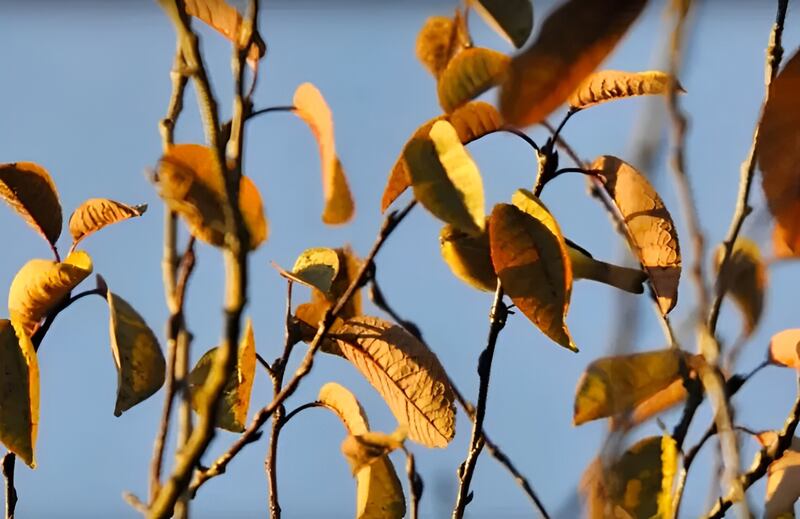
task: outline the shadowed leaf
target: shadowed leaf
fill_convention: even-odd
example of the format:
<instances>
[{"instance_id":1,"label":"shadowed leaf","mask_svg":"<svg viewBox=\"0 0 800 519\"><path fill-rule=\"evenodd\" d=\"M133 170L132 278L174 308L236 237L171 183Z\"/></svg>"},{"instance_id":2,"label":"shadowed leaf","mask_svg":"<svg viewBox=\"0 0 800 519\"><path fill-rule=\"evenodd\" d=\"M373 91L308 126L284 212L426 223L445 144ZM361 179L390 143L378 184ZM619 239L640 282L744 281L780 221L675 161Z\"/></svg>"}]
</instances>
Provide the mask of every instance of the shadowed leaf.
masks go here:
<instances>
[{"instance_id":1,"label":"shadowed leaf","mask_svg":"<svg viewBox=\"0 0 800 519\"><path fill-rule=\"evenodd\" d=\"M793 436L791 446L781 457L770 464L767 470L767 477L764 514L764 519L786 519L795 517L794 512L794 504L800 497L800 438ZM777 440L777 434L770 431L773 441Z\"/></svg>"},{"instance_id":2,"label":"shadowed leaf","mask_svg":"<svg viewBox=\"0 0 800 519\"><path fill-rule=\"evenodd\" d=\"M577 109L583 109L606 102L630 97L646 95L658 95L668 93L671 79L669 74L659 71L630 72L611 70L602 70L588 76L569 97L568 101L570 106ZM677 85L679 92L686 92L681 86Z\"/></svg>"},{"instance_id":3,"label":"shadowed leaf","mask_svg":"<svg viewBox=\"0 0 800 519\"><path fill-rule=\"evenodd\" d=\"M85 237L109 225L143 215L147 208L147 204L131 206L108 199L100 198L93 198L85 201L73 212L69 220L69 229L73 239L73 244L76 244Z\"/></svg>"},{"instance_id":4,"label":"shadowed leaf","mask_svg":"<svg viewBox=\"0 0 800 519\"><path fill-rule=\"evenodd\" d=\"M435 16L427 19L417 35L416 44L416 56L422 64L434 77L438 77L452 57L460 48L457 36L457 26L453 19L441 16Z\"/></svg>"},{"instance_id":5,"label":"shadowed leaf","mask_svg":"<svg viewBox=\"0 0 800 519\"><path fill-rule=\"evenodd\" d=\"M450 225L445 225L440 232L439 240L442 258L456 277L465 283L479 290L492 292L496 289L497 279L491 257L488 231L486 230L476 236L472 236L457 229Z\"/></svg>"},{"instance_id":6,"label":"shadowed leaf","mask_svg":"<svg viewBox=\"0 0 800 519\"><path fill-rule=\"evenodd\" d=\"M406 435L404 430L398 430L397 432L390 434L369 431L356 435L351 434L346 437L341 446L342 452L350 465L353 475L380 459L385 457L393 451L402 447Z\"/></svg>"},{"instance_id":7,"label":"shadowed leaf","mask_svg":"<svg viewBox=\"0 0 800 519\"><path fill-rule=\"evenodd\" d=\"M54 247L60 235L62 226L62 211L56 187L48 172L40 165L30 162L16 162L18 163L0 164L0 197L14 209L22 218Z\"/></svg>"},{"instance_id":8,"label":"shadowed leaf","mask_svg":"<svg viewBox=\"0 0 800 519\"><path fill-rule=\"evenodd\" d=\"M682 378L678 378L664 389L658 391L648 398L643 400L635 406L629 414L624 414L610 417L610 423L612 430L628 430L671 408L684 401L687 397L687 393Z\"/></svg>"},{"instance_id":9,"label":"shadowed leaf","mask_svg":"<svg viewBox=\"0 0 800 519\"><path fill-rule=\"evenodd\" d=\"M534 21L532 0L470 0L470 4L494 30L517 48L521 48L530 36Z\"/></svg>"},{"instance_id":10,"label":"shadowed leaf","mask_svg":"<svg viewBox=\"0 0 800 519\"><path fill-rule=\"evenodd\" d=\"M786 329L772 336L769 346L769 359L771 363L775 365L800 369L800 333L800 329Z\"/></svg>"},{"instance_id":11,"label":"shadowed leaf","mask_svg":"<svg viewBox=\"0 0 800 519\"><path fill-rule=\"evenodd\" d=\"M0 440L7 449L18 456L33 469L36 465L34 452L38 433L40 389L38 360L30 339L23 330L8 320L0 319L0 397Z\"/></svg>"},{"instance_id":12,"label":"shadowed leaf","mask_svg":"<svg viewBox=\"0 0 800 519\"><path fill-rule=\"evenodd\" d=\"M230 5L224 0L183 0L187 15L196 17L215 29L239 48L243 48L248 43L243 38L243 26L245 22L236 8ZM255 68L258 62L265 54L266 46L263 40L257 36L248 52L247 60L251 67Z\"/></svg>"},{"instance_id":13,"label":"shadowed leaf","mask_svg":"<svg viewBox=\"0 0 800 519\"><path fill-rule=\"evenodd\" d=\"M439 77L437 87L439 102L443 110L448 114L501 82L508 67L510 60L508 56L490 49L473 47L463 50L452 59Z\"/></svg>"},{"instance_id":14,"label":"shadowed leaf","mask_svg":"<svg viewBox=\"0 0 800 519\"><path fill-rule=\"evenodd\" d=\"M324 293L329 293L331 289L332 284L338 273L340 263L338 254L335 250L327 248L310 248L302 252L298 257L291 272L280 271L281 275L301 284L317 289Z\"/></svg>"},{"instance_id":15,"label":"shadowed leaf","mask_svg":"<svg viewBox=\"0 0 800 519\"><path fill-rule=\"evenodd\" d=\"M644 290L644 283L647 279L647 274L639 269L632 269L611 264L594 259L589 253L568 240L565 240L568 256L570 260L574 279L587 279L603 283L634 294L641 294Z\"/></svg>"},{"instance_id":16,"label":"shadowed leaf","mask_svg":"<svg viewBox=\"0 0 800 519\"><path fill-rule=\"evenodd\" d=\"M761 318L768 275L766 267L763 262L758 246L752 241L746 238L741 237L736 240L725 274L719 279L727 294L731 295L744 318L743 334L750 336ZM722 244L717 250L715 260L715 269L718 273L724 252Z\"/></svg>"}]
</instances>

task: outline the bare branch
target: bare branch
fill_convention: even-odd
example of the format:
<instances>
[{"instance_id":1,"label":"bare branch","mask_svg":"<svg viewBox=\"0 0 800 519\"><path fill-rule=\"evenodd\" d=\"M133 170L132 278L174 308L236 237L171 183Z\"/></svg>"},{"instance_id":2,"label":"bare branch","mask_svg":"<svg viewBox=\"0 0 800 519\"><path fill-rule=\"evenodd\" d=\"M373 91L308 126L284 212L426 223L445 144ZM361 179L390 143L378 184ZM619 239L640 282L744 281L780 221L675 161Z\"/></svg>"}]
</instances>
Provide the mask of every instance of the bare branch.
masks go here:
<instances>
[{"instance_id":1,"label":"bare branch","mask_svg":"<svg viewBox=\"0 0 800 519\"><path fill-rule=\"evenodd\" d=\"M5 480L5 519L13 519L17 502L17 494L14 483L15 475L15 463L16 457L13 453L9 452L2 458L2 474Z\"/></svg>"}]
</instances>

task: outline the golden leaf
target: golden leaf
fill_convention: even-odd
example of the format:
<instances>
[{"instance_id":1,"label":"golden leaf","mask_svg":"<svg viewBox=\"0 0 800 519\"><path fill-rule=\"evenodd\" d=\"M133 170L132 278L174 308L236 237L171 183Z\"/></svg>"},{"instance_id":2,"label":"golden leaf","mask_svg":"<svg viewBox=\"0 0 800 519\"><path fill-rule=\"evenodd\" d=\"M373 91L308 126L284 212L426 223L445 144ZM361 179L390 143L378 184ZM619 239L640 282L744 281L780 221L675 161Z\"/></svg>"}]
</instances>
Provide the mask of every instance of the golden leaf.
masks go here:
<instances>
[{"instance_id":1,"label":"golden leaf","mask_svg":"<svg viewBox=\"0 0 800 519\"><path fill-rule=\"evenodd\" d=\"M641 294L645 290L643 285L647 278L647 274L641 270L623 267L596 260L588 252L569 240L565 240L566 248L571 265L574 279L587 279L603 283L634 294Z\"/></svg>"},{"instance_id":2,"label":"golden leaf","mask_svg":"<svg viewBox=\"0 0 800 519\"><path fill-rule=\"evenodd\" d=\"M435 78L443 71L452 57L460 48L456 41L456 24L451 18L440 16L435 16L427 19L417 36L416 43L416 57Z\"/></svg>"},{"instance_id":3,"label":"golden leaf","mask_svg":"<svg viewBox=\"0 0 800 519\"><path fill-rule=\"evenodd\" d=\"M530 36L533 26L534 19L533 14L533 6L531 0L470 0L470 4L494 30L517 48L521 48Z\"/></svg>"},{"instance_id":4,"label":"golden leaf","mask_svg":"<svg viewBox=\"0 0 800 519\"><path fill-rule=\"evenodd\" d=\"M409 439L429 447L445 447L455 435L455 424L454 395L445 371L435 354L425 345L401 327L374 317L363 316L350 319L332 335L343 354L362 374L382 396L400 425L407 427Z\"/></svg>"},{"instance_id":5,"label":"golden leaf","mask_svg":"<svg viewBox=\"0 0 800 519\"><path fill-rule=\"evenodd\" d=\"M9 289L8 306L11 319L19 324L28 335L32 335L41 320L74 288L93 271L92 260L85 251L74 251L62 262L40 259L31 259L18 272L14 278Z\"/></svg>"},{"instance_id":6,"label":"golden leaf","mask_svg":"<svg viewBox=\"0 0 800 519\"><path fill-rule=\"evenodd\" d=\"M87 236L109 225L132 218L141 216L147 210L147 204L131 206L109 199L99 198L93 198L85 201L73 212L69 220L69 229L73 239L73 246Z\"/></svg>"},{"instance_id":7,"label":"golden leaf","mask_svg":"<svg viewBox=\"0 0 800 519\"><path fill-rule=\"evenodd\" d=\"M318 143L322 172L322 181L325 206L321 219L327 224L345 224L354 216L354 204L343 169L335 150L334 126L331 111L323 96L315 86L310 83L303 83L296 89L293 101L295 112L309 127Z\"/></svg>"},{"instance_id":8,"label":"golden leaf","mask_svg":"<svg viewBox=\"0 0 800 519\"><path fill-rule=\"evenodd\" d=\"M746 336L750 335L759 322L763 309L765 291L767 283L767 270L764 264L757 244L747 238L741 237L736 240L725 274L719 278L721 285L733 298L744 318L744 332ZM715 261L715 269L718 274L724 251L724 246L720 245L716 252Z\"/></svg>"},{"instance_id":9,"label":"golden leaf","mask_svg":"<svg viewBox=\"0 0 800 519\"><path fill-rule=\"evenodd\" d=\"M368 420L363 408L353 394L347 389L339 384L332 382L328 382L320 388L317 399L317 401L336 414L345 426L349 434L354 435L359 435L369 431L369 427Z\"/></svg>"},{"instance_id":10,"label":"golden leaf","mask_svg":"<svg viewBox=\"0 0 800 519\"><path fill-rule=\"evenodd\" d=\"M291 272L280 270L281 275L291 280L310 287L315 288L325 293L329 293L331 289L332 284L338 273L340 263L338 254L335 250L327 248L310 248L302 252L298 257Z\"/></svg>"},{"instance_id":11,"label":"golden leaf","mask_svg":"<svg viewBox=\"0 0 800 519\"><path fill-rule=\"evenodd\" d=\"M236 8L230 5L224 0L184 0L184 6L187 14L201 20L217 31L239 48L243 48L247 43L243 38L243 28L244 20ZM264 56L266 49L266 43L256 34L253 43L248 51L247 60L251 67L255 68L259 60Z\"/></svg>"},{"instance_id":12,"label":"golden leaf","mask_svg":"<svg viewBox=\"0 0 800 519\"><path fill-rule=\"evenodd\" d=\"M591 169L597 171L604 179L604 188L622 215L634 252L650 277L662 313L667 314L676 305L681 268L681 258L677 232L670 215L657 192L642 174L625 162L613 156L601 156L591 165Z\"/></svg>"},{"instance_id":13,"label":"golden leaf","mask_svg":"<svg viewBox=\"0 0 800 519\"><path fill-rule=\"evenodd\" d=\"M251 320L248 318L238 349L236 368L224 387L223 395L218 404L216 423L217 427L234 432L241 432L245 430L256 366L256 357L254 333ZM215 347L205 353L199 360L189 375L189 385L192 395L192 406L195 411L199 410L207 397L204 391L204 385L210 373L218 347Z\"/></svg>"},{"instance_id":14,"label":"golden leaf","mask_svg":"<svg viewBox=\"0 0 800 519\"><path fill-rule=\"evenodd\" d=\"M351 434L346 437L341 446L342 452L350 465L353 475L356 475L359 471L391 453L393 451L402 447L406 434L403 429L399 429L394 433L390 434L368 431L358 435Z\"/></svg>"},{"instance_id":15,"label":"golden leaf","mask_svg":"<svg viewBox=\"0 0 800 519\"><path fill-rule=\"evenodd\" d=\"M409 171L415 196L419 202L435 216L463 231L475 235L483 231L485 223L484 197L482 182L479 170L462 144L454 127L448 121L438 121L433 124L427 138L414 138L405 148L404 155Z\"/></svg>"},{"instance_id":16,"label":"golden leaf","mask_svg":"<svg viewBox=\"0 0 800 519\"><path fill-rule=\"evenodd\" d=\"M578 86L612 51L645 6L647 0L569 0L553 12L545 21L535 42L511 61L507 78L502 86L500 96L500 110L505 120L516 126L529 126L540 122L563 103Z\"/></svg>"},{"instance_id":17,"label":"golden leaf","mask_svg":"<svg viewBox=\"0 0 800 519\"><path fill-rule=\"evenodd\" d=\"M671 408L684 401L687 397L687 393L682 378L678 378L665 388L656 392L636 405L628 415L619 415L610 417L610 423L612 430L628 430Z\"/></svg>"},{"instance_id":18,"label":"golden leaf","mask_svg":"<svg viewBox=\"0 0 800 519\"><path fill-rule=\"evenodd\" d=\"M769 359L772 364L791 368L800 369L800 335L800 329L786 329L772 336L769 346Z\"/></svg>"},{"instance_id":19,"label":"golden leaf","mask_svg":"<svg viewBox=\"0 0 800 519\"><path fill-rule=\"evenodd\" d=\"M497 279L491 257L488 232L485 230L476 236L472 236L457 229L450 225L445 225L440 232L439 241L442 258L456 277L467 284L479 290L493 292L497 285Z\"/></svg>"},{"instance_id":20,"label":"golden leaf","mask_svg":"<svg viewBox=\"0 0 800 519\"><path fill-rule=\"evenodd\" d=\"M568 310L572 284L572 273L563 238L556 222L544 206L529 192L519 189L512 198L515 205L501 204L496 205L489 221L489 235L493 265L506 293L525 316L530 320L547 336L562 346L574 351L578 350L565 323L565 318Z\"/></svg>"},{"instance_id":21,"label":"golden leaf","mask_svg":"<svg viewBox=\"0 0 800 519\"><path fill-rule=\"evenodd\" d=\"M37 356L30 338L20 327L8 320L0 319L0 363L3 375L0 379L0 440L9 451L17 455L32 469L36 466L34 454L38 430L40 397L39 370Z\"/></svg>"},{"instance_id":22,"label":"golden leaf","mask_svg":"<svg viewBox=\"0 0 800 519\"><path fill-rule=\"evenodd\" d=\"M439 102L443 110L448 114L501 82L508 67L510 60L508 56L493 50L484 48L471 47L462 51L450 60L438 79L437 87Z\"/></svg>"},{"instance_id":23,"label":"golden leaf","mask_svg":"<svg viewBox=\"0 0 800 519\"><path fill-rule=\"evenodd\" d=\"M635 96L650 95L659 95L668 93L671 81L671 75L660 71L631 72L611 70L603 70L590 74L568 98L568 102L571 107L577 109L583 109L606 102ZM679 92L686 92L678 83L677 88Z\"/></svg>"},{"instance_id":24,"label":"golden leaf","mask_svg":"<svg viewBox=\"0 0 800 519\"><path fill-rule=\"evenodd\" d=\"M22 218L54 247L61 233L62 221L62 211L56 187L48 172L40 165L30 162L18 162L16 163L0 164L0 197L14 209Z\"/></svg>"},{"instance_id":25,"label":"golden leaf","mask_svg":"<svg viewBox=\"0 0 800 519\"><path fill-rule=\"evenodd\" d=\"M800 438L793 437L791 446L781 457L770 464L767 470L767 479L765 499L764 519L794 518L794 504L800 497Z\"/></svg>"},{"instance_id":26,"label":"golden leaf","mask_svg":"<svg viewBox=\"0 0 800 519\"><path fill-rule=\"evenodd\" d=\"M111 349L118 375L117 397L115 406L114 415L119 416L124 412L150 397L163 385L165 378L165 360L157 339L140 314L127 302L117 295L108 290L107 295L110 318L110 331Z\"/></svg>"},{"instance_id":27,"label":"golden leaf","mask_svg":"<svg viewBox=\"0 0 800 519\"><path fill-rule=\"evenodd\" d=\"M450 122L456 130L462 144L466 144L501 129L502 122L495 108L487 103L479 101L473 101L457 109L448 115L443 115L430 120L416 130L395 163L391 172L382 196L381 211L383 212L411 185L411 181L405 156L405 149L416 139L423 139L427 138L433 125L438 121L443 120Z\"/></svg>"},{"instance_id":28,"label":"golden leaf","mask_svg":"<svg viewBox=\"0 0 800 519\"><path fill-rule=\"evenodd\" d=\"M224 245L226 227L224 213L226 194L224 183L224 173L217 168L213 150L206 146L195 144L177 144L170 147L165 155L160 158L156 179L159 194L171 210L175 211L184 219L192 235L209 244L220 247ZM248 177L241 176L239 192L239 203L242 217L250 235L250 249L256 249L268 236L268 228L259 191Z\"/></svg>"}]
</instances>

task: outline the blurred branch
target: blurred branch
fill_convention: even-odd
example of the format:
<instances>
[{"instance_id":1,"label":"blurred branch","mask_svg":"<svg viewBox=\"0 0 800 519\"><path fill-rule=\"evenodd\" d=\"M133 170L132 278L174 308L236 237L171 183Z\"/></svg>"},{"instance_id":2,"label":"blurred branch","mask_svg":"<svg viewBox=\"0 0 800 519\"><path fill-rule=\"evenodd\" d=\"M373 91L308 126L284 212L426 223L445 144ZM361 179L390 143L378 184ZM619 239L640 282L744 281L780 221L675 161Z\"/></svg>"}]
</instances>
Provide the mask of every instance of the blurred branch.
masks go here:
<instances>
[{"instance_id":1,"label":"blurred branch","mask_svg":"<svg viewBox=\"0 0 800 519\"><path fill-rule=\"evenodd\" d=\"M405 447L402 448L406 456L406 470L409 486L409 494L410 508L409 515L410 519L418 519L418 512L419 502L422 496L424 489L424 484L422 479L418 472L416 471L414 455Z\"/></svg>"},{"instance_id":2,"label":"blurred branch","mask_svg":"<svg viewBox=\"0 0 800 519\"><path fill-rule=\"evenodd\" d=\"M13 519L17 502L17 494L14 481L15 479L15 464L16 456L12 453L8 451L2 459L2 473L5 480L5 519Z\"/></svg>"}]
</instances>

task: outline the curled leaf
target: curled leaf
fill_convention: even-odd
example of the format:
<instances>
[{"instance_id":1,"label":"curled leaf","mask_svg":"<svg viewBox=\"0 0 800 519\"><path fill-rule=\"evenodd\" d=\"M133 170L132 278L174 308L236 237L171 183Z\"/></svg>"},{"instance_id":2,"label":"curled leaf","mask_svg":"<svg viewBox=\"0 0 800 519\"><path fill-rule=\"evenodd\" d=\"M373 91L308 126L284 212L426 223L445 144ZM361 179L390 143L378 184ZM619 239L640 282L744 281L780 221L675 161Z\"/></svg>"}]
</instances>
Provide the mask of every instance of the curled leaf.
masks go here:
<instances>
[{"instance_id":1,"label":"curled leaf","mask_svg":"<svg viewBox=\"0 0 800 519\"><path fill-rule=\"evenodd\" d=\"M719 281L726 293L730 294L744 317L744 333L748 336L752 333L759 321L763 310L765 289L767 284L767 269L763 262L758 246L752 241L746 238L740 237L736 241L725 272L720 276ZM717 250L715 260L715 268L718 273L724 253L724 246L721 245Z\"/></svg>"},{"instance_id":2,"label":"curled leaf","mask_svg":"<svg viewBox=\"0 0 800 519\"><path fill-rule=\"evenodd\" d=\"M36 466L34 454L38 430L40 393L38 360L31 340L23 330L9 320L0 319L0 362L2 377L0 377L0 441L11 452L17 455L32 469Z\"/></svg>"},{"instance_id":3,"label":"curled leaf","mask_svg":"<svg viewBox=\"0 0 800 519\"><path fill-rule=\"evenodd\" d=\"M606 102L635 96L664 94L669 91L671 76L666 73L659 71L629 72L612 70L603 70L590 74L569 97L568 101L570 106L576 109L583 109ZM683 88L678 84L677 89L684 93Z\"/></svg>"},{"instance_id":4,"label":"curled leaf","mask_svg":"<svg viewBox=\"0 0 800 519\"><path fill-rule=\"evenodd\" d=\"M437 87L439 102L443 110L448 114L501 82L508 67L510 60L508 56L488 48L471 47L459 53L452 59L439 77Z\"/></svg>"},{"instance_id":5,"label":"curled leaf","mask_svg":"<svg viewBox=\"0 0 800 519\"><path fill-rule=\"evenodd\" d=\"M488 233L486 229L476 237L463 232L450 225L445 225L440 232L439 240L442 257L452 272L457 278L476 289L490 292L496 289L497 279L491 257Z\"/></svg>"},{"instance_id":6,"label":"curled leaf","mask_svg":"<svg viewBox=\"0 0 800 519\"><path fill-rule=\"evenodd\" d=\"M533 26L533 6L531 0L470 0L470 4L493 29L517 48L521 48L530 36Z\"/></svg>"},{"instance_id":7,"label":"curled leaf","mask_svg":"<svg viewBox=\"0 0 800 519\"><path fill-rule=\"evenodd\" d=\"M349 434L354 435L361 435L369 430L368 420L363 408L354 395L347 389L339 384L333 382L329 382L321 387L316 400L335 413L340 419L345 426Z\"/></svg>"},{"instance_id":8,"label":"curled leaf","mask_svg":"<svg viewBox=\"0 0 800 519\"><path fill-rule=\"evenodd\" d=\"M572 242L565 239L568 256L570 260L574 279L588 279L603 283L634 294L641 294L644 290L644 284L648 276L642 270L623 267L596 260L586 251Z\"/></svg>"},{"instance_id":9,"label":"curled leaf","mask_svg":"<svg viewBox=\"0 0 800 519\"><path fill-rule=\"evenodd\" d=\"M650 277L662 313L666 314L672 310L677 302L678 290L681 268L681 258L677 232L671 217L659 195L645 177L630 165L615 157L609 156L600 156L590 167L604 177L604 188L622 216L633 250Z\"/></svg>"},{"instance_id":10,"label":"curled leaf","mask_svg":"<svg viewBox=\"0 0 800 519\"><path fill-rule=\"evenodd\" d=\"M333 282L339 271L340 260L336 251L328 248L310 248L302 252L298 257L291 272L281 271L281 275L301 284L314 288L324 293L329 293L331 289Z\"/></svg>"},{"instance_id":11,"label":"curled leaf","mask_svg":"<svg viewBox=\"0 0 800 519\"><path fill-rule=\"evenodd\" d=\"M309 127L317 140L322 168L322 181L325 204L322 216L323 223L332 224L342 224L348 222L354 214L354 204L343 168L336 153L335 144L333 118L329 107L322 95L316 87L310 83L303 83L296 89L293 101L295 112Z\"/></svg>"},{"instance_id":12,"label":"curled leaf","mask_svg":"<svg viewBox=\"0 0 800 519\"><path fill-rule=\"evenodd\" d=\"M350 465L353 475L356 475L359 471L391 453L393 451L402 447L406 434L404 430L400 429L394 433L390 434L369 431L356 435L351 434L346 437L341 446L342 452Z\"/></svg>"},{"instance_id":13,"label":"curled leaf","mask_svg":"<svg viewBox=\"0 0 800 519\"><path fill-rule=\"evenodd\" d=\"M800 369L800 329L786 329L772 336L769 346L769 359L772 364L791 368Z\"/></svg>"},{"instance_id":14,"label":"curled leaf","mask_svg":"<svg viewBox=\"0 0 800 519\"><path fill-rule=\"evenodd\" d=\"M92 260L85 251L74 251L62 262L40 259L31 259L18 272L14 278L9 289L8 306L11 319L19 324L28 335L32 335L41 320L74 288L93 271Z\"/></svg>"},{"instance_id":15,"label":"curled leaf","mask_svg":"<svg viewBox=\"0 0 800 519\"><path fill-rule=\"evenodd\" d=\"M140 314L126 301L108 290L107 295L110 318L110 331L111 349L118 375L117 395L114 415L119 416L124 412L150 397L163 385L165 378L165 360L157 339Z\"/></svg>"},{"instance_id":16,"label":"curled leaf","mask_svg":"<svg viewBox=\"0 0 800 519\"><path fill-rule=\"evenodd\" d=\"M61 233L62 221L62 211L56 187L49 173L40 165L30 162L18 162L14 163L0 164L0 197L14 209L22 218L54 247Z\"/></svg>"},{"instance_id":17,"label":"curled leaf","mask_svg":"<svg viewBox=\"0 0 800 519\"><path fill-rule=\"evenodd\" d=\"M93 198L85 201L73 212L69 220L69 229L73 239L73 244L77 244L81 240L87 236L109 225L143 215L147 208L146 204L131 206L110 199L98 198Z\"/></svg>"},{"instance_id":18,"label":"curled leaf","mask_svg":"<svg viewBox=\"0 0 800 519\"><path fill-rule=\"evenodd\" d=\"M245 22L236 8L230 5L224 0L184 0L185 11L188 15L196 17L215 29L239 48L243 48L248 43L242 39L244 32L243 27ZM255 68L259 60L264 56L266 49L266 43L256 34L253 43L248 51L247 60L251 67Z\"/></svg>"}]
</instances>

